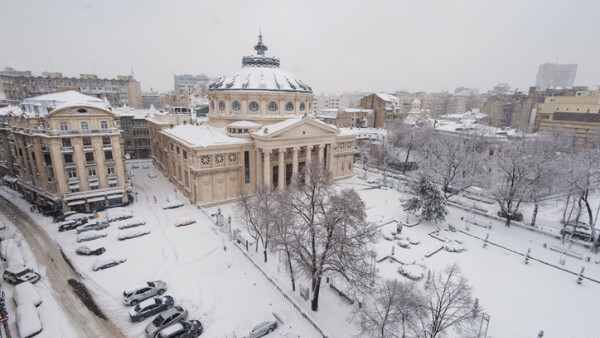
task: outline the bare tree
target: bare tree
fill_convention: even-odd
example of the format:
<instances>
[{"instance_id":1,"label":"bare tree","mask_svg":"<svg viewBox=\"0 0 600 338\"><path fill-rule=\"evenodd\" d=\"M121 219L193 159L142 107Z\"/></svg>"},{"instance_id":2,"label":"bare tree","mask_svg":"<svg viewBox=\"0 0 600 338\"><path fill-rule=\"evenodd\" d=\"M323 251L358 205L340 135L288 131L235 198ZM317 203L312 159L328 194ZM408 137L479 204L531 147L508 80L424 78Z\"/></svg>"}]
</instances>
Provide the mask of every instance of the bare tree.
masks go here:
<instances>
[{"instance_id":1,"label":"bare tree","mask_svg":"<svg viewBox=\"0 0 600 338\"><path fill-rule=\"evenodd\" d=\"M461 133L457 135L438 134L434 133L429 141L425 145L424 154L424 160L425 164L422 170L434 179L434 181L440 185L444 194L447 199L457 194L473 185L478 181L481 170L482 159L484 152L481 148L482 135Z\"/></svg>"},{"instance_id":2,"label":"bare tree","mask_svg":"<svg viewBox=\"0 0 600 338\"><path fill-rule=\"evenodd\" d=\"M290 208L294 222L289 243L293 258L302 272L311 279L313 294L311 305L312 311L317 311L320 288L322 277L327 273L336 274L342 277L351 284L363 286L370 280L373 272L368 261L372 253L369 247L376 239L378 235L378 228L373 224L367 222L365 218L365 205L354 189L344 189L336 192L331 186L331 175L329 171L325 170L320 162L315 162L303 168L303 173L295 177L286 197L283 201ZM305 177L308 181L303 184L300 177Z\"/></svg>"},{"instance_id":3,"label":"bare tree","mask_svg":"<svg viewBox=\"0 0 600 338\"><path fill-rule=\"evenodd\" d=\"M477 324L479 320L481 308L473 299L471 289L466 278L462 276L457 265L452 265L447 267L444 273L435 274L431 280L431 285L426 296L425 304L419 309L420 311L418 318L419 325L412 327L413 333L419 337L435 338L451 331L457 336L464 337L475 337L477 334Z\"/></svg>"},{"instance_id":4,"label":"bare tree","mask_svg":"<svg viewBox=\"0 0 600 338\"><path fill-rule=\"evenodd\" d=\"M354 314L361 329L360 336L371 337L406 337L407 332L407 328L418 324L417 319L418 311L423 305L423 301L422 294L418 291L413 283L403 283L395 279L393 280L387 280L378 284L371 294L366 295L365 300L361 307L354 308Z\"/></svg>"},{"instance_id":5,"label":"bare tree","mask_svg":"<svg viewBox=\"0 0 600 338\"><path fill-rule=\"evenodd\" d=\"M403 160L402 171L405 175L411 155L412 153L414 158L414 151L420 151L424 145L431 136L431 128L427 126L419 127L402 124L398 124L392 129L388 135L388 144L392 146L390 147L402 149L406 156L401 152L397 151L394 152L396 161L398 162Z\"/></svg>"},{"instance_id":6,"label":"bare tree","mask_svg":"<svg viewBox=\"0 0 600 338\"><path fill-rule=\"evenodd\" d=\"M274 227L273 240L274 246L280 249L285 254L286 268L290 274L290 279L293 292L296 288L294 266L292 258L291 243L290 241L293 240L292 230L294 225L293 216L290 205L286 203L281 203L284 197L283 195L278 193L276 197L279 202L278 204L274 221Z\"/></svg>"},{"instance_id":7,"label":"bare tree","mask_svg":"<svg viewBox=\"0 0 600 338\"><path fill-rule=\"evenodd\" d=\"M262 185L257 188L256 194L251 195L241 194L238 204L239 215L241 222L245 225L250 236L256 240L256 251L258 251L259 243L262 243L264 257L264 261L267 262L267 251L269 243L273 236L276 217L277 219L278 204L277 200L273 195L268 187Z\"/></svg>"}]
</instances>

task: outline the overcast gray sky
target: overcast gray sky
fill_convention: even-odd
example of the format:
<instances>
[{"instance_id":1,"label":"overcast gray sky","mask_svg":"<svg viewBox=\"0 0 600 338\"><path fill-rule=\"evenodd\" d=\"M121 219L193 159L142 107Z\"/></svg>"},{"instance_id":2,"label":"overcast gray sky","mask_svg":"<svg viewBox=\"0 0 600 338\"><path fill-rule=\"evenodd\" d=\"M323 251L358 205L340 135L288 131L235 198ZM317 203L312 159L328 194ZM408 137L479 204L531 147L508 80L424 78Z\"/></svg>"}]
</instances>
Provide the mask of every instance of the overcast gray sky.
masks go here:
<instances>
[{"instance_id":1,"label":"overcast gray sky","mask_svg":"<svg viewBox=\"0 0 600 338\"><path fill-rule=\"evenodd\" d=\"M503 81L522 90L534 84L539 64L549 62L579 63L575 85L600 86L600 20L600 1L511 0L495 1L329 1L323 0L311 1L148 1L24 1L0 0L0 67L11 66L18 70L57 71L69 76L92 72L110 78L133 71L143 90L170 90L173 86L173 74L204 74L217 77L240 69L242 56L253 54L260 25L269 54L281 58L281 67L313 87L314 92L373 91L453 91L457 86L474 87L484 91Z\"/></svg>"}]
</instances>

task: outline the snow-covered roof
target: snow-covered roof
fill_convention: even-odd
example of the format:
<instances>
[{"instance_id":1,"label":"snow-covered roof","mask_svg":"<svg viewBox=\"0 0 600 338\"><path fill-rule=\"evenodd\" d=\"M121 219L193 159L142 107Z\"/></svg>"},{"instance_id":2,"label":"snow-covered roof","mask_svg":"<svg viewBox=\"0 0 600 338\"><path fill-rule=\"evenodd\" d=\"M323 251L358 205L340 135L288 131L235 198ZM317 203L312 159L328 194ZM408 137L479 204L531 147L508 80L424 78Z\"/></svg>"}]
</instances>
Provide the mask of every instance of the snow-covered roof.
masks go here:
<instances>
[{"instance_id":1,"label":"snow-covered roof","mask_svg":"<svg viewBox=\"0 0 600 338\"><path fill-rule=\"evenodd\" d=\"M353 135L359 138L377 138L377 139L386 137L388 132L386 129L380 128L349 128L345 127L340 129L341 133L340 132L339 136Z\"/></svg>"},{"instance_id":2,"label":"snow-covered roof","mask_svg":"<svg viewBox=\"0 0 600 338\"><path fill-rule=\"evenodd\" d=\"M211 87L210 91L232 91L236 90L249 91L272 91L295 92L312 93L312 89L301 81L289 73L283 70L278 68L248 66L250 67L244 67L235 73L222 77L215 83Z\"/></svg>"},{"instance_id":3,"label":"snow-covered roof","mask_svg":"<svg viewBox=\"0 0 600 338\"><path fill-rule=\"evenodd\" d=\"M0 116L5 116L10 114L17 115L21 115L23 112L21 108L17 106L9 106L1 108L0 109Z\"/></svg>"},{"instance_id":4,"label":"snow-covered roof","mask_svg":"<svg viewBox=\"0 0 600 338\"><path fill-rule=\"evenodd\" d=\"M344 111L347 112L353 113L354 112L362 112L371 113L375 110L371 109L367 109L353 108L345 108Z\"/></svg>"},{"instance_id":5,"label":"snow-covered roof","mask_svg":"<svg viewBox=\"0 0 600 338\"><path fill-rule=\"evenodd\" d=\"M166 129L162 131L162 133L187 143L194 147L203 147L227 145L242 144L252 142L249 140L229 136L224 128L219 128L207 125L200 125L198 126L189 124L175 126L171 129Z\"/></svg>"},{"instance_id":6,"label":"snow-covered roof","mask_svg":"<svg viewBox=\"0 0 600 338\"><path fill-rule=\"evenodd\" d=\"M113 111L116 115L133 117L133 119L145 119L151 113L157 113L156 109L137 109L124 106L125 107L117 108L113 109Z\"/></svg>"},{"instance_id":7,"label":"snow-covered roof","mask_svg":"<svg viewBox=\"0 0 600 338\"><path fill-rule=\"evenodd\" d=\"M104 109L108 109L111 107L107 105L107 101L99 98L82 94L76 91L71 90L69 91L47 94L31 98L28 98L23 101L23 104L36 104L44 105L54 110L70 106L86 106Z\"/></svg>"},{"instance_id":8,"label":"snow-covered roof","mask_svg":"<svg viewBox=\"0 0 600 338\"><path fill-rule=\"evenodd\" d=\"M395 96L389 94L381 93L377 93L376 95L383 100L392 104L393 105L399 105L399 98Z\"/></svg>"},{"instance_id":9,"label":"snow-covered roof","mask_svg":"<svg viewBox=\"0 0 600 338\"><path fill-rule=\"evenodd\" d=\"M245 120L240 120L242 121L236 121L229 124L228 127L245 128L255 128L260 127L263 125L254 122Z\"/></svg>"}]
</instances>

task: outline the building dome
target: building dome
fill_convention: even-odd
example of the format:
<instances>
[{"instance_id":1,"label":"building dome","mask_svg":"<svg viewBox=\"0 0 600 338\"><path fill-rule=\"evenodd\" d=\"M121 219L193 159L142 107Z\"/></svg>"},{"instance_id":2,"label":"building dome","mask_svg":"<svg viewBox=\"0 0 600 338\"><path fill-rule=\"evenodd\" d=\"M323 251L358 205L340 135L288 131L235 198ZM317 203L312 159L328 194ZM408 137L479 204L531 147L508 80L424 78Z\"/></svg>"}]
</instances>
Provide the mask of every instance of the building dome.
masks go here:
<instances>
[{"instance_id":1,"label":"building dome","mask_svg":"<svg viewBox=\"0 0 600 338\"><path fill-rule=\"evenodd\" d=\"M312 93L312 88L301 81L289 73L279 68L280 63L278 58L268 57L263 53L268 49L262 42L262 35L260 35L258 44L254 47L257 52L257 56L245 56L242 60L242 68L235 73L221 77L218 81L209 86L209 91L268 91L283 92Z\"/></svg>"}]
</instances>

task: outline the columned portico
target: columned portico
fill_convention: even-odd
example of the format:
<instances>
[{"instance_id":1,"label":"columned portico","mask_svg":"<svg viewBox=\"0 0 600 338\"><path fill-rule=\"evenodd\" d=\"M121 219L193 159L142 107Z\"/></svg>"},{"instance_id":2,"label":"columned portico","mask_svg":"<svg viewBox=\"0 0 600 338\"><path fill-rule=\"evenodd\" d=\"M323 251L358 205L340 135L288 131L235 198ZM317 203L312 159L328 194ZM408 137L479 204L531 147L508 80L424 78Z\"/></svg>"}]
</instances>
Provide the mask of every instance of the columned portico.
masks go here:
<instances>
[{"instance_id":1,"label":"columned portico","mask_svg":"<svg viewBox=\"0 0 600 338\"><path fill-rule=\"evenodd\" d=\"M293 160L292 173L294 176L298 174L299 169L298 156L299 147L293 147Z\"/></svg>"},{"instance_id":2,"label":"columned portico","mask_svg":"<svg viewBox=\"0 0 600 338\"><path fill-rule=\"evenodd\" d=\"M271 173L270 156L271 150L269 149L263 149L264 157L264 178L263 182L265 186L271 188L270 171Z\"/></svg>"}]
</instances>

